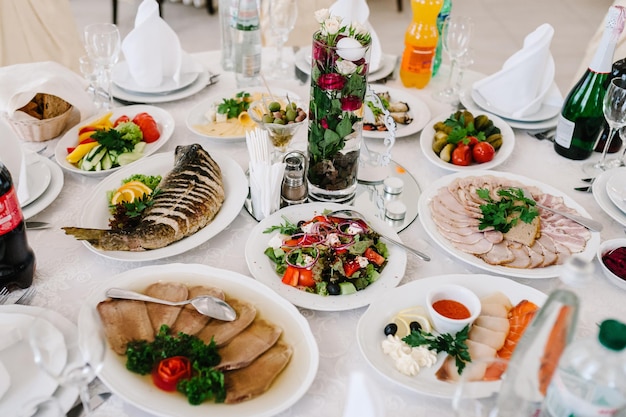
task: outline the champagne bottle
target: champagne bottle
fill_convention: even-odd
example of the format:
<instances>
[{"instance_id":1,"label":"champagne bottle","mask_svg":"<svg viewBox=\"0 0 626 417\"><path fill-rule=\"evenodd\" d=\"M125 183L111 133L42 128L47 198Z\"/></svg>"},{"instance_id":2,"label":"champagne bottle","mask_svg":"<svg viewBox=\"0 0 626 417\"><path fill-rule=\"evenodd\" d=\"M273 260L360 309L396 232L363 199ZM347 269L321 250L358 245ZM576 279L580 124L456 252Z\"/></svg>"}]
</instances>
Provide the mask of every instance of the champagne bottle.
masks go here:
<instances>
[{"instance_id":1,"label":"champagne bottle","mask_svg":"<svg viewBox=\"0 0 626 417\"><path fill-rule=\"evenodd\" d=\"M611 74L606 85L607 90L611 79L618 78L626 79L626 57L613 63ZM605 122L598 143L595 148L595 152L603 152L610 130L608 123ZM616 153L621 147L623 142L618 130L612 137L607 153Z\"/></svg>"},{"instance_id":2,"label":"champagne bottle","mask_svg":"<svg viewBox=\"0 0 626 417\"><path fill-rule=\"evenodd\" d=\"M614 52L618 38L623 29L626 13L626 9L620 6L611 6L606 18L604 34L589 67L567 96L562 107L557 126L554 148L557 153L569 159L580 160L588 158L593 152L602 129L604 120L602 105L606 89L605 85L610 75Z\"/></svg>"}]
</instances>

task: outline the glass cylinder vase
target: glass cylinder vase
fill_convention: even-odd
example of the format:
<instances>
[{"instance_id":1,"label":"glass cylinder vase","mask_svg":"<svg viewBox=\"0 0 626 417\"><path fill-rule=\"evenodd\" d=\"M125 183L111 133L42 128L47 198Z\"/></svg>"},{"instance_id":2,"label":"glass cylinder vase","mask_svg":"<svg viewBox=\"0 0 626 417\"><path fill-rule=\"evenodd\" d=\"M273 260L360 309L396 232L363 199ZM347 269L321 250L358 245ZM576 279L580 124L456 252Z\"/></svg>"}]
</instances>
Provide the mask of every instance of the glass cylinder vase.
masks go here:
<instances>
[{"instance_id":1,"label":"glass cylinder vase","mask_svg":"<svg viewBox=\"0 0 626 417\"><path fill-rule=\"evenodd\" d=\"M349 202L353 199L356 191L360 149L362 141L362 123L364 100L367 87L367 78L370 56L371 39L367 38L365 42L355 37L317 32L313 35L308 140L308 167L307 174L309 198L314 201L329 201L339 203Z\"/></svg>"}]
</instances>

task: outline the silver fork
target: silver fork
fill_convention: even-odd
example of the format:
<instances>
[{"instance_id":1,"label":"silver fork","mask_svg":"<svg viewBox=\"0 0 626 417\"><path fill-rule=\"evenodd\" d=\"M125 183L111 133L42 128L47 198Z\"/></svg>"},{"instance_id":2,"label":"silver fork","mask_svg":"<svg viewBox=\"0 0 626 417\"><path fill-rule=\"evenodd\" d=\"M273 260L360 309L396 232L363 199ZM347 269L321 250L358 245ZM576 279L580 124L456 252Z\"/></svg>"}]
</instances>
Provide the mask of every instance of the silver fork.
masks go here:
<instances>
[{"instance_id":1,"label":"silver fork","mask_svg":"<svg viewBox=\"0 0 626 417\"><path fill-rule=\"evenodd\" d=\"M554 141L554 138L556 129L552 128L544 131L536 132L527 131L527 134L534 137L539 140L543 140L546 139L550 141Z\"/></svg>"},{"instance_id":2,"label":"silver fork","mask_svg":"<svg viewBox=\"0 0 626 417\"><path fill-rule=\"evenodd\" d=\"M5 303L6 302L8 298L10 293L7 287L2 287L0 290L0 305Z\"/></svg>"},{"instance_id":3,"label":"silver fork","mask_svg":"<svg viewBox=\"0 0 626 417\"><path fill-rule=\"evenodd\" d=\"M29 304L33 297L36 292L34 286L31 286L21 294L21 296L15 301L15 305L16 304L26 305Z\"/></svg>"}]
</instances>

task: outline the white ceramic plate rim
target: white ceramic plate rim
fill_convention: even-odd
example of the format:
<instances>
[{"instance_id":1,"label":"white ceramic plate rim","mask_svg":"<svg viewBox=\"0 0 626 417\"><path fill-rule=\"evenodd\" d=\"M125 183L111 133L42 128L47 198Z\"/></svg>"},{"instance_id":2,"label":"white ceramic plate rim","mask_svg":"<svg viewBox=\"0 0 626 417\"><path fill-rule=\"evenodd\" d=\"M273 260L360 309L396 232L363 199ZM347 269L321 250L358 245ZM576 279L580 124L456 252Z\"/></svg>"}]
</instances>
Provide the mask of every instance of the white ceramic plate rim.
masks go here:
<instances>
[{"instance_id":1,"label":"white ceramic plate rim","mask_svg":"<svg viewBox=\"0 0 626 417\"><path fill-rule=\"evenodd\" d=\"M204 70L200 72L200 73L196 81L187 87L167 94L142 94L129 92L122 89L113 84L111 85L112 94L114 97L127 102L131 102L139 104L154 104L171 102L187 98L199 92L204 89L209 81L210 75L208 71Z\"/></svg>"},{"instance_id":2,"label":"white ceramic plate rim","mask_svg":"<svg viewBox=\"0 0 626 417\"><path fill-rule=\"evenodd\" d=\"M226 142L237 142L245 139L245 135L235 136L222 136L208 135L198 130L194 126L196 125L209 124L204 115L213 104L222 102L223 99L234 97L238 92L245 91L251 93L267 93L267 89L263 87L249 87L225 91L223 90L212 95L207 99L192 108L189 113L186 120L186 124L189 130L195 134L212 140ZM277 95L288 95L296 100L300 100L300 96L292 91L280 88L272 88L272 94Z\"/></svg>"},{"instance_id":3,"label":"white ceramic plate rim","mask_svg":"<svg viewBox=\"0 0 626 417\"><path fill-rule=\"evenodd\" d=\"M26 169L28 189L29 195L28 199L21 204L22 209L27 206L42 196L50 184L52 176L49 166L39 159L31 160L29 156Z\"/></svg>"},{"instance_id":4,"label":"white ceramic plate rim","mask_svg":"<svg viewBox=\"0 0 626 417\"><path fill-rule=\"evenodd\" d=\"M529 186L536 186L545 193L562 197L566 205L578 211L581 215L590 217L587 211L579 204L570 197L559 190L547 184L519 175L506 172L494 171L465 171L445 176L433 182L422 193L418 201L419 218L429 236L446 251L456 258L468 264L489 272L510 277L536 279L558 277L562 270L562 265L554 265L542 268L526 269L519 269L493 265L488 264L475 256L458 250L445 238L441 235L432 219L429 203L441 187L446 186L455 179L465 177L491 175L518 181ZM591 231L591 237L588 241L584 251L576 255L590 262L595 255L600 242L600 233Z\"/></svg>"},{"instance_id":5,"label":"white ceramic plate rim","mask_svg":"<svg viewBox=\"0 0 626 417\"><path fill-rule=\"evenodd\" d=\"M33 202L22 208L22 212L25 220L29 219L42 211L55 201L57 196L60 194L64 184L64 178L62 169L55 163L49 159L37 154L31 155L45 164L51 172L51 177L50 184L42 195Z\"/></svg>"},{"instance_id":6,"label":"white ceramic plate rim","mask_svg":"<svg viewBox=\"0 0 626 417\"><path fill-rule=\"evenodd\" d=\"M535 130L548 129L556 126L558 121L559 116L558 114L554 117L546 120L535 122L528 122L506 119L506 121L510 127L518 129L529 130ZM467 109L473 113L485 112L486 111L475 103L471 96L471 87L468 87L460 92L460 101ZM491 115L498 116L490 112L486 112Z\"/></svg>"},{"instance_id":7,"label":"white ceramic plate rim","mask_svg":"<svg viewBox=\"0 0 626 417\"><path fill-rule=\"evenodd\" d=\"M127 61L120 61L114 68L111 75L112 82L120 88L132 93L145 94L164 94L173 92L187 87L197 80L201 71L193 71L181 72L177 83L172 77L163 77L161 84L153 87L146 87L138 85L130 73Z\"/></svg>"},{"instance_id":8,"label":"white ceramic plate rim","mask_svg":"<svg viewBox=\"0 0 626 417\"><path fill-rule=\"evenodd\" d=\"M220 210L211 223L194 234L163 248L138 252L126 251L106 251L97 249L86 241L81 242L89 249L102 257L123 261L151 261L177 255L192 249L204 243L222 231L236 218L244 204L248 191L248 182L242 169L235 161L228 157L214 153L212 156L221 168L225 191L225 199ZM174 168L174 152L159 153L143 160L140 164L128 166L106 178L98 184L84 204L84 209L79 222L79 227L108 229L108 220L110 216L106 202L106 191L118 189L122 180L133 174L160 175L164 176Z\"/></svg>"},{"instance_id":9,"label":"white ceramic plate rim","mask_svg":"<svg viewBox=\"0 0 626 417\"><path fill-rule=\"evenodd\" d=\"M422 131L420 135L420 145L423 153L428 160L435 165L446 170L458 172L464 171L485 170L495 168L507 160L513 152L515 145L515 134L509 125L503 120L497 116L483 112L473 113L475 117L482 114L486 114L501 131L503 139L501 148L496 152L494 157L491 161L480 164L474 163L467 166L460 166L448 162L444 162L432 149L432 144L435 132L433 126L436 122L446 120L450 115L450 113L443 113L430 121Z\"/></svg>"},{"instance_id":10,"label":"white ceramic plate rim","mask_svg":"<svg viewBox=\"0 0 626 417\"><path fill-rule=\"evenodd\" d=\"M370 71L367 78L369 82L374 82L382 79L391 73L392 73L395 68L397 58L395 55L382 53L381 60L379 67L373 71ZM310 75L311 69L311 64L310 60L311 52L311 47L307 48L303 48L298 51L295 56L295 64L304 74Z\"/></svg>"},{"instance_id":11,"label":"white ceramic plate rim","mask_svg":"<svg viewBox=\"0 0 626 417\"><path fill-rule=\"evenodd\" d=\"M607 183L613 175L626 175L626 167L622 167L620 168L614 168L603 172L597 176L593 184L592 191L595 200L602 210L612 218L626 228L626 213L622 212L611 200L607 192Z\"/></svg>"},{"instance_id":12,"label":"white ceramic plate rim","mask_svg":"<svg viewBox=\"0 0 626 417\"><path fill-rule=\"evenodd\" d=\"M388 92L393 100L406 102L409 106L409 115L414 119L408 124L396 124L396 138L408 136L416 133L425 127L431 116L430 110L427 104L406 90L397 89L383 85L378 85L372 84L370 86L374 92ZM386 131L371 131L363 130L363 137L383 139L390 133Z\"/></svg>"},{"instance_id":13,"label":"white ceramic plate rim","mask_svg":"<svg viewBox=\"0 0 626 417\"><path fill-rule=\"evenodd\" d=\"M158 140L154 142L146 144L143 156L138 160L127 165L131 166L142 160L146 157L154 153L159 149L169 140L173 133L175 125L174 119L170 113L158 107L146 105L131 105L112 109L112 113L111 120L113 121L122 115L127 115L132 119L135 115L143 112L147 112L155 119L161 134ZM66 159L68 147L75 147L78 142L78 132L80 128L102 117L104 113L99 114L84 121L79 123L67 132L59 141L55 149L55 158L58 164L67 171L87 176L100 176L107 175L122 168L122 166L100 171L84 171L69 163Z\"/></svg>"},{"instance_id":14,"label":"white ceramic plate rim","mask_svg":"<svg viewBox=\"0 0 626 417\"><path fill-rule=\"evenodd\" d=\"M607 194L614 205L618 208L624 213L626 213L626 177L618 175L611 175L606 184L606 188Z\"/></svg>"},{"instance_id":15,"label":"white ceramic plate rim","mask_svg":"<svg viewBox=\"0 0 626 417\"><path fill-rule=\"evenodd\" d=\"M484 110L504 118L521 122L539 122L551 119L558 115L561 109L561 106L556 106L544 103L543 103L538 111L530 115L516 118L510 114L502 111L490 105L476 90L472 88L471 93L472 98L476 104ZM554 82L550 89L558 88Z\"/></svg>"},{"instance_id":16,"label":"white ceramic plate rim","mask_svg":"<svg viewBox=\"0 0 626 417\"><path fill-rule=\"evenodd\" d=\"M275 271L274 265L264 253L272 236L277 235L277 231L269 234L263 233L268 227L284 223L283 215L295 223L300 220L309 220L325 210L354 209L350 206L328 203L307 203L286 207L265 218L252 229L245 246L245 255L248 268L255 278L295 305L310 309L324 311L343 311L366 306L386 291L397 286L403 277L405 272L407 258L405 250L391 244L387 243L389 251L389 261L378 280L365 289L349 295L323 296L303 291L282 283L281 278ZM379 219L366 214L365 217L375 230L384 235L400 240L397 233L388 225Z\"/></svg>"},{"instance_id":17,"label":"white ceramic plate rim","mask_svg":"<svg viewBox=\"0 0 626 417\"><path fill-rule=\"evenodd\" d=\"M225 417L271 417L293 405L307 392L316 375L319 363L318 346L307 321L296 308L266 287L247 276L234 272L197 264L164 264L133 269L112 277L107 277L107 282L89 295L79 314L79 332L94 324L88 310L106 298L105 293L107 288L116 287L140 291L156 281L179 282L190 285L212 285L222 288L227 295L248 301L255 305L260 315L283 328L282 338L293 347L294 352L289 364L278 377L267 392L251 400L232 405L207 402L197 406L189 405L184 396L165 393L156 388L148 379L133 374L126 370L123 358L109 350L105 352L104 364L99 377L114 393L137 407L160 416L169 417L184 415L188 417L203 417L210 415Z\"/></svg>"},{"instance_id":18,"label":"white ceramic plate rim","mask_svg":"<svg viewBox=\"0 0 626 417\"><path fill-rule=\"evenodd\" d=\"M456 385L440 381L434 375L445 357L445 353L440 354L437 362L433 367L422 369L418 375L412 377L403 374L396 370L390 357L383 353L381 344L385 337L383 331L385 326L397 312L405 308L420 305L425 306L426 294L434 286L452 283L464 286L473 290L480 298L496 291L501 291L508 296L514 306L523 299L527 299L539 305L545 303L546 295L535 289L506 278L482 274L452 274L424 278L410 282L389 291L372 302L357 324L357 341L362 354L370 365L385 378L408 389L418 393L434 397L447 398L452 398L456 389ZM501 382L475 382L484 387L484 395L490 395Z\"/></svg>"}]
</instances>

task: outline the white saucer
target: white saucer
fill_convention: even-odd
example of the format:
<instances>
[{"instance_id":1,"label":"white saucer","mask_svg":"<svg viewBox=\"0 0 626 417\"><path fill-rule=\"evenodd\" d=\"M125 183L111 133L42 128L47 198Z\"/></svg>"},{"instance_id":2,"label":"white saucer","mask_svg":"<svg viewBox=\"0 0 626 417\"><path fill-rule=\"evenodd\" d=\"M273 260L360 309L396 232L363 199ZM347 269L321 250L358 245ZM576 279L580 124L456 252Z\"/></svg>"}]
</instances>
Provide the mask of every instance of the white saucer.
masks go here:
<instances>
[{"instance_id":1,"label":"white saucer","mask_svg":"<svg viewBox=\"0 0 626 417\"><path fill-rule=\"evenodd\" d=\"M616 207L620 209L624 213L626 213L626 177L623 175L619 175L615 174L610 176L606 184L606 191L610 199Z\"/></svg>"},{"instance_id":2,"label":"white saucer","mask_svg":"<svg viewBox=\"0 0 626 417\"><path fill-rule=\"evenodd\" d=\"M112 83L111 88L113 97L128 103L143 104L151 104L171 102L187 98L197 93L206 87L209 80L210 75L208 71L201 71L198 76L197 79L188 86L184 88L167 93L159 94L146 94L130 92Z\"/></svg>"},{"instance_id":3,"label":"white saucer","mask_svg":"<svg viewBox=\"0 0 626 417\"><path fill-rule=\"evenodd\" d=\"M607 184L611 178L620 176L622 177L626 176L626 167L622 167L618 168L614 168L603 172L597 176L593 184L592 191L595 200L602 210L612 218L626 228L626 212L623 211L614 204L608 194L607 189Z\"/></svg>"},{"instance_id":4,"label":"white saucer","mask_svg":"<svg viewBox=\"0 0 626 417\"><path fill-rule=\"evenodd\" d=\"M187 87L197 80L200 72L187 72L181 73L178 82L171 77L163 77L161 84L153 87L146 87L138 84L131 74L126 61L121 61L114 67L111 75L113 83L119 87L132 93L147 94L163 94L173 92Z\"/></svg>"},{"instance_id":5,"label":"white saucer","mask_svg":"<svg viewBox=\"0 0 626 417\"><path fill-rule=\"evenodd\" d=\"M21 207L23 208L35 201L46 191L51 181L52 175L49 166L40 159L32 159L27 165L27 176L28 192L29 196L27 200L21 203Z\"/></svg>"},{"instance_id":6,"label":"white saucer","mask_svg":"<svg viewBox=\"0 0 626 417\"><path fill-rule=\"evenodd\" d=\"M50 183L42 194L36 199L26 206L21 207L25 221L42 211L55 201L62 189L64 184L64 179L63 172L60 166L49 159L37 154L32 154L32 156L43 163L48 168L51 175Z\"/></svg>"}]
</instances>

